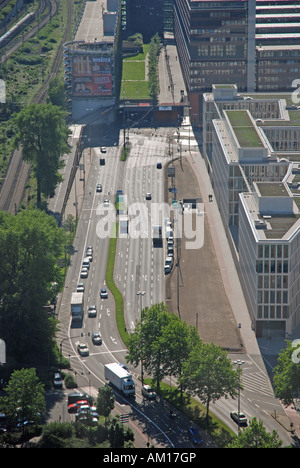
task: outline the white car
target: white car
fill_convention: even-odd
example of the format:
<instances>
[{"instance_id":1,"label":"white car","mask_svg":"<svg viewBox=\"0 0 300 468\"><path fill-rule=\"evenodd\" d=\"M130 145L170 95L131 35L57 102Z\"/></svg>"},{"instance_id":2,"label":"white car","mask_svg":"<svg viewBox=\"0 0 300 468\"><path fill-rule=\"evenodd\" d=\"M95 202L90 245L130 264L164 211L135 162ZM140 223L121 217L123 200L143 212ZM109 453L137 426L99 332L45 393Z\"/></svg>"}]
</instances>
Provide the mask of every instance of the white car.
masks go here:
<instances>
[{"instance_id":1,"label":"white car","mask_svg":"<svg viewBox=\"0 0 300 468\"><path fill-rule=\"evenodd\" d=\"M90 271L86 268L82 268L81 272L80 277L83 279L88 277L88 271Z\"/></svg>"},{"instance_id":2,"label":"white car","mask_svg":"<svg viewBox=\"0 0 300 468\"><path fill-rule=\"evenodd\" d=\"M78 343L77 348L78 352L82 357L84 356L88 356L89 354L89 350L87 345L82 343Z\"/></svg>"},{"instance_id":3,"label":"white car","mask_svg":"<svg viewBox=\"0 0 300 468\"><path fill-rule=\"evenodd\" d=\"M97 309L95 305L91 305L90 307L89 305L88 312L88 317L96 317L97 313Z\"/></svg>"},{"instance_id":4,"label":"white car","mask_svg":"<svg viewBox=\"0 0 300 468\"><path fill-rule=\"evenodd\" d=\"M142 395L147 398L150 399L156 399L156 392L154 392L150 385L144 385L142 388Z\"/></svg>"},{"instance_id":5,"label":"white car","mask_svg":"<svg viewBox=\"0 0 300 468\"><path fill-rule=\"evenodd\" d=\"M109 200L106 198L105 198L103 203L104 207L108 207L109 205Z\"/></svg>"},{"instance_id":6,"label":"white car","mask_svg":"<svg viewBox=\"0 0 300 468\"><path fill-rule=\"evenodd\" d=\"M84 285L83 283L79 283L77 286L77 287L76 291L79 292L84 292L85 288L84 289Z\"/></svg>"}]
</instances>

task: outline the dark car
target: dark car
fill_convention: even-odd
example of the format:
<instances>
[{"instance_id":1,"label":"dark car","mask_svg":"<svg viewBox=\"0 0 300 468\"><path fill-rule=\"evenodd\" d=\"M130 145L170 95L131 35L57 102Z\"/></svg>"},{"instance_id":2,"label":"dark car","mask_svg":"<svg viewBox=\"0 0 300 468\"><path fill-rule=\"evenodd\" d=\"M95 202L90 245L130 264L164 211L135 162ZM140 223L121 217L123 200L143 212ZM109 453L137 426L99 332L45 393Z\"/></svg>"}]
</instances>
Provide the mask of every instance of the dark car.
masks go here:
<instances>
[{"instance_id":1,"label":"dark car","mask_svg":"<svg viewBox=\"0 0 300 468\"><path fill-rule=\"evenodd\" d=\"M94 345L98 345L102 344L102 340L101 336L99 332L93 332L92 335L92 341Z\"/></svg>"},{"instance_id":2,"label":"dark car","mask_svg":"<svg viewBox=\"0 0 300 468\"><path fill-rule=\"evenodd\" d=\"M201 445L203 441L203 440L201 437L197 428L192 426L188 428L188 432L191 440L195 445Z\"/></svg>"},{"instance_id":3,"label":"dark car","mask_svg":"<svg viewBox=\"0 0 300 468\"><path fill-rule=\"evenodd\" d=\"M108 294L105 288L101 288L100 295L101 298L103 299L108 298Z\"/></svg>"},{"instance_id":4,"label":"dark car","mask_svg":"<svg viewBox=\"0 0 300 468\"><path fill-rule=\"evenodd\" d=\"M101 184L97 184L96 191L98 192L102 192L102 185Z\"/></svg>"},{"instance_id":5,"label":"dark car","mask_svg":"<svg viewBox=\"0 0 300 468\"><path fill-rule=\"evenodd\" d=\"M157 169L161 169L162 167L162 163L161 162L157 162L157 167L156 165Z\"/></svg>"}]
</instances>

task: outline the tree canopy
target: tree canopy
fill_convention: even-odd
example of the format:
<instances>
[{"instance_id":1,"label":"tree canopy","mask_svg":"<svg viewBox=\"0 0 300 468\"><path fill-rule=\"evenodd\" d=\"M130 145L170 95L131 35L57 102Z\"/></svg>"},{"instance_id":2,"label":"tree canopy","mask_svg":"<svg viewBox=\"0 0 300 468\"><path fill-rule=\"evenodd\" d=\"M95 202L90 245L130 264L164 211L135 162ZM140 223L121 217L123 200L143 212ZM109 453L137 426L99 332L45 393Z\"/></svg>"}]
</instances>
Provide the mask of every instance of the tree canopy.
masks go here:
<instances>
[{"instance_id":1,"label":"tree canopy","mask_svg":"<svg viewBox=\"0 0 300 468\"><path fill-rule=\"evenodd\" d=\"M16 129L16 134L14 142L15 147L22 147L22 153L24 160L30 163L36 177L37 185L37 204L40 205L42 194L48 195L54 192L55 188L61 177L58 171L63 166L60 158L63 154L71 152L67 141L69 134L69 130L65 122L66 112L60 107L49 103L47 104L32 104L26 107L13 116L12 122Z\"/></svg>"},{"instance_id":2,"label":"tree canopy","mask_svg":"<svg viewBox=\"0 0 300 468\"><path fill-rule=\"evenodd\" d=\"M55 220L44 212L37 210L26 210L14 216L0 211L0 322L1 338L5 340L8 354L12 355L19 363L29 362L48 362L49 358L50 348L52 349L55 332L55 322L48 317L44 307L53 296L53 283L62 284L62 271L57 265L58 258L63 256L63 247L65 243L65 231L57 227Z\"/></svg>"}]
</instances>

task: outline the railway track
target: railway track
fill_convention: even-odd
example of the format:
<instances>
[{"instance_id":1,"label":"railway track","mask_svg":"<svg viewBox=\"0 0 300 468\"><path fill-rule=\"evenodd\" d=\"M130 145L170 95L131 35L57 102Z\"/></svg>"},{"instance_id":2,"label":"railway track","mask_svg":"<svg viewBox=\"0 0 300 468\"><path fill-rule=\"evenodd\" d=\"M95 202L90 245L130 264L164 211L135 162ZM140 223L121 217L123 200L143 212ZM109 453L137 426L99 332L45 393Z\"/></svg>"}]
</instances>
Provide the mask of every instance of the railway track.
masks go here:
<instances>
[{"instance_id":1,"label":"railway track","mask_svg":"<svg viewBox=\"0 0 300 468\"><path fill-rule=\"evenodd\" d=\"M21 149L15 151L13 155L0 191L0 210L12 213L16 213L24 197L25 190L30 172L30 166L24 161L23 161ZM63 44L67 40L72 24L72 15L73 9L71 0L67 0L68 4L68 18L63 38L59 46L49 75L43 84L43 85L35 97L34 102L37 103L41 103L45 101L50 80L55 77L59 70L63 55ZM57 5L55 0L49 0L51 6L48 21L57 11Z\"/></svg>"}]
</instances>

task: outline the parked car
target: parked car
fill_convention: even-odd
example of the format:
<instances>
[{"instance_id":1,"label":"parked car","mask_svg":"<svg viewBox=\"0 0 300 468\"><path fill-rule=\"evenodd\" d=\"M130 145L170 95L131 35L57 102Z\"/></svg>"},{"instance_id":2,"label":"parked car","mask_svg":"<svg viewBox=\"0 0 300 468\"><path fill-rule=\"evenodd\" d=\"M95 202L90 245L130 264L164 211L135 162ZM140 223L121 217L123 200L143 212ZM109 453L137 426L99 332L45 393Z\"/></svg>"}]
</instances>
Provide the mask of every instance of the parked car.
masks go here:
<instances>
[{"instance_id":1,"label":"parked car","mask_svg":"<svg viewBox=\"0 0 300 468\"><path fill-rule=\"evenodd\" d=\"M84 292L85 288L84 289L84 284L82 283L78 283L76 291L79 292Z\"/></svg>"},{"instance_id":2,"label":"parked car","mask_svg":"<svg viewBox=\"0 0 300 468\"><path fill-rule=\"evenodd\" d=\"M106 151L106 147L102 147L100 148L101 152L102 153L106 153L107 149Z\"/></svg>"},{"instance_id":3,"label":"parked car","mask_svg":"<svg viewBox=\"0 0 300 468\"><path fill-rule=\"evenodd\" d=\"M105 158L100 158L100 165L105 165Z\"/></svg>"},{"instance_id":4,"label":"parked car","mask_svg":"<svg viewBox=\"0 0 300 468\"><path fill-rule=\"evenodd\" d=\"M101 184L97 184L96 191L99 192L97 193L102 192L102 185Z\"/></svg>"},{"instance_id":5,"label":"parked car","mask_svg":"<svg viewBox=\"0 0 300 468\"><path fill-rule=\"evenodd\" d=\"M144 385L142 388L142 395L147 398L151 400L157 399L156 398L156 392L154 392L150 385Z\"/></svg>"},{"instance_id":6,"label":"parked car","mask_svg":"<svg viewBox=\"0 0 300 468\"><path fill-rule=\"evenodd\" d=\"M247 420L246 416L242 413L238 414L238 412L231 412L230 415L233 420L238 424L241 426L247 426Z\"/></svg>"},{"instance_id":7,"label":"parked car","mask_svg":"<svg viewBox=\"0 0 300 468\"><path fill-rule=\"evenodd\" d=\"M99 332L93 332L92 335L92 341L94 345L100 345L102 344L102 340L101 336Z\"/></svg>"},{"instance_id":8,"label":"parked car","mask_svg":"<svg viewBox=\"0 0 300 468\"><path fill-rule=\"evenodd\" d=\"M88 277L88 272L89 270L85 267L83 268L82 269L80 275L81 278L84 279Z\"/></svg>"},{"instance_id":9,"label":"parked car","mask_svg":"<svg viewBox=\"0 0 300 468\"><path fill-rule=\"evenodd\" d=\"M157 167L156 165L157 169L161 169L162 167L162 163L161 162L157 162Z\"/></svg>"},{"instance_id":10,"label":"parked car","mask_svg":"<svg viewBox=\"0 0 300 468\"><path fill-rule=\"evenodd\" d=\"M188 428L188 432L191 440L195 445L201 445L203 441L197 428L192 426Z\"/></svg>"},{"instance_id":11,"label":"parked car","mask_svg":"<svg viewBox=\"0 0 300 468\"><path fill-rule=\"evenodd\" d=\"M108 298L108 294L106 289L105 288L101 288L100 295L101 298L103 299Z\"/></svg>"},{"instance_id":12,"label":"parked car","mask_svg":"<svg viewBox=\"0 0 300 468\"><path fill-rule=\"evenodd\" d=\"M146 198L145 196L146 200L151 200L152 196L151 198L151 193L149 192L147 193L146 194Z\"/></svg>"}]
</instances>

